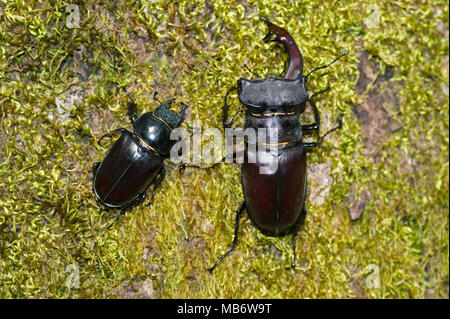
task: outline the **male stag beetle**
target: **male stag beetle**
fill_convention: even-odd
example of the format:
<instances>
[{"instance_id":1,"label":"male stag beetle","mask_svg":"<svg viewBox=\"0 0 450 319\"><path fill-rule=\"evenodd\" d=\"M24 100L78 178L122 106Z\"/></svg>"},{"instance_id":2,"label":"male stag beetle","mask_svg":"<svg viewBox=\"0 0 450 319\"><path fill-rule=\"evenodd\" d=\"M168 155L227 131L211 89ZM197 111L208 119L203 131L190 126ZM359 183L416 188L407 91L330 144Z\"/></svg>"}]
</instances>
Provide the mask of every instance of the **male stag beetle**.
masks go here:
<instances>
[{"instance_id":1,"label":"male stag beetle","mask_svg":"<svg viewBox=\"0 0 450 319\"><path fill-rule=\"evenodd\" d=\"M305 76L302 75L303 67L302 56L292 36L284 29L272 23L266 18L260 17L268 25L268 34L262 39L266 42L277 42L282 43L289 56L289 65L283 78L271 75L264 79L250 80L242 78L237 81L237 86L230 89L225 96L223 110L224 127L229 125L242 108L232 117L230 121L226 122L228 109L227 97L231 90L237 90L239 100L245 110L245 129L249 128L266 130L266 136L271 136L270 143L258 136L254 142L247 140L245 146L245 158L241 168L241 180L244 197L244 201L236 212L235 221L235 232L231 247L209 270L211 272L234 248L237 243L240 217L245 209L253 223L260 231L269 236L281 236L292 234L292 241L294 256L291 267L295 266L296 253L295 248L295 237L300 225L306 216L305 199L307 186L306 151L311 148L320 146L323 138L332 131L340 127L340 124L314 142L303 142L304 133L314 132L319 133L320 117L317 108L308 95L306 84L309 75L316 70L327 67L349 52L344 52L332 62L327 65L316 68ZM315 123L299 125L299 116L304 110L309 100L314 113ZM270 146L271 152L260 153L259 148ZM261 168L270 166L275 168L262 174ZM206 167L184 164L180 168L188 166L202 168ZM254 151L258 146L258 155L250 153ZM255 160L249 161L250 155Z\"/></svg>"},{"instance_id":2,"label":"male stag beetle","mask_svg":"<svg viewBox=\"0 0 450 319\"><path fill-rule=\"evenodd\" d=\"M175 99L168 99L164 104L158 101L161 105L153 112L146 112L138 117L136 104L129 94L131 101L128 105L128 114L133 126L133 133L124 128L120 128L105 134L99 139L98 144L106 137L111 137L118 133L122 134L109 151L103 161L94 163L94 175L93 190L97 200L107 208L121 209L115 220L127 210L139 204L144 200L146 190L153 184L152 199L157 188L163 180L165 173L163 162L169 156L171 147L175 144L176 140L170 140L171 131L180 126L183 120L186 107L182 102L183 108L178 114L171 109L171 104ZM153 99L157 100L156 91Z\"/></svg>"}]
</instances>

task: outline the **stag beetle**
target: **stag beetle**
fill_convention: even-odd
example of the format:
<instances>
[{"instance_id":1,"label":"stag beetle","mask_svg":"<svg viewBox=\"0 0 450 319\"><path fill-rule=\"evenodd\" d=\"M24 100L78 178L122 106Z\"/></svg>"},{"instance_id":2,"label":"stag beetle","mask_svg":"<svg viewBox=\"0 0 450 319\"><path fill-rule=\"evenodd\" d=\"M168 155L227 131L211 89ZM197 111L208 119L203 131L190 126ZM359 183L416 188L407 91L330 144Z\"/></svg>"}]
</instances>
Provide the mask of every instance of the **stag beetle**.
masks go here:
<instances>
[{"instance_id":1,"label":"stag beetle","mask_svg":"<svg viewBox=\"0 0 450 319\"><path fill-rule=\"evenodd\" d=\"M228 109L227 98L231 91L236 90L240 102L245 110L245 128L263 129L267 132L266 136L276 137L267 144L267 138L262 140L259 137L253 142L247 140L245 146L245 158L241 168L241 181L244 197L244 201L236 212L235 221L235 232L231 247L209 270L211 272L234 248L237 242L240 217L245 209L253 224L267 236L281 236L292 234L292 242L294 257L291 267L295 266L296 255L295 246L295 237L306 214L305 203L307 185L306 156L307 150L321 145L323 138L329 133L340 127L340 124L323 135L319 136L320 117L317 108L311 99L308 94L306 87L308 77L312 72L329 66L349 51L344 52L332 62L311 71L306 76L302 75L303 67L302 56L292 36L284 29L261 17L268 27L268 34L262 39L266 42L277 42L282 43L289 56L289 64L284 77L269 75L264 79L250 80L242 78L237 81L237 86L230 89L225 96L223 110L224 128L228 127L242 108L227 122ZM299 117L309 100L314 113L315 123L299 125ZM303 134L317 132L318 141L308 143L303 141ZM276 168L271 171L261 174L261 168L268 165ZM212 168L220 162L208 167L184 164L179 169L187 167ZM262 146L271 148L270 152L259 150ZM258 147L258 155L251 154ZM251 155L254 160L249 161Z\"/></svg>"},{"instance_id":2,"label":"stag beetle","mask_svg":"<svg viewBox=\"0 0 450 319\"><path fill-rule=\"evenodd\" d=\"M93 169L94 175L93 190L97 200L108 209L121 209L115 220L127 210L139 204L144 200L146 190L153 184L152 199L157 188L163 180L165 173L163 162L169 156L171 147L175 144L177 140L171 140L170 135L172 130L180 126L183 120L186 107L182 102L183 108L178 114L171 109L171 103L176 99L172 98L163 103L159 102L160 106L153 112L146 112L138 117L136 104L132 97L128 95L131 100L128 104L128 114L133 126L133 133L124 128L120 128L105 134L99 139L98 144L106 137L111 137L119 133L122 134L112 147L102 162L96 162ZM156 91L153 99L157 100Z\"/></svg>"}]
</instances>

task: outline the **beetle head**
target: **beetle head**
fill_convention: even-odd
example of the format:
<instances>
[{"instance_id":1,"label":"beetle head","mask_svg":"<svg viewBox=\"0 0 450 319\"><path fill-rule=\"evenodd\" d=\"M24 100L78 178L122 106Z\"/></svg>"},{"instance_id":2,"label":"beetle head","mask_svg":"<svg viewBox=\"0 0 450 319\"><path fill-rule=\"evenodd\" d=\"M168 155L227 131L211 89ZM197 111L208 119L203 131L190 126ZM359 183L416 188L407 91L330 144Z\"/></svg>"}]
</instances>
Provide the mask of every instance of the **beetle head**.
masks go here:
<instances>
[{"instance_id":1,"label":"beetle head","mask_svg":"<svg viewBox=\"0 0 450 319\"><path fill-rule=\"evenodd\" d=\"M176 99L172 98L167 100L157 108L154 112L154 114L163 120L172 128L176 128L180 126L182 122L184 117L185 111L187 107L186 105L182 103L183 107L181 111L177 113L171 106L172 102Z\"/></svg>"}]
</instances>

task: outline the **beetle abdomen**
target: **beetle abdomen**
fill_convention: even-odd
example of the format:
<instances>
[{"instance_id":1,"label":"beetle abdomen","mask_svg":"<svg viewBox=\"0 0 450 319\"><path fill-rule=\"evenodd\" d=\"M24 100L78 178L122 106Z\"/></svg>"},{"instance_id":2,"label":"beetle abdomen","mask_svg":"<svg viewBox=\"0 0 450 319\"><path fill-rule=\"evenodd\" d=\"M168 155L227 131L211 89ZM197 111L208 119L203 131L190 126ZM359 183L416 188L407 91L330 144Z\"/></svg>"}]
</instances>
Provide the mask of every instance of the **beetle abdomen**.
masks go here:
<instances>
[{"instance_id":1,"label":"beetle abdomen","mask_svg":"<svg viewBox=\"0 0 450 319\"><path fill-rule=\"evenodd\" d=\"M256 156L256 163L249 163L246 161L242 166L242 179L243 191L249 216L254 223L260 230L268 235L284 235L292 231L299 221L301 216L305 197L306 183L306 152L303 146L287 147L276 155L269 153L265 153L261 156ZM265 173L261 173L261 168L267 168L269 165L277 168L273 170L266 170Z\"/></svg>"},{"instance_id":2,"label":"beetle abdomen","mask_svg":"<svg viewBox=\"0 0 450 319\"><path fill-rule=\"evenodd\" d=\"M163 158L140 143L132 133L125 131L115 143L109 152L99 166L94 178L94 192L100 202L109 207L123 207L135 200L139 195L146 190L161 169L163 162Z\"/></svg>"}]
</instances>

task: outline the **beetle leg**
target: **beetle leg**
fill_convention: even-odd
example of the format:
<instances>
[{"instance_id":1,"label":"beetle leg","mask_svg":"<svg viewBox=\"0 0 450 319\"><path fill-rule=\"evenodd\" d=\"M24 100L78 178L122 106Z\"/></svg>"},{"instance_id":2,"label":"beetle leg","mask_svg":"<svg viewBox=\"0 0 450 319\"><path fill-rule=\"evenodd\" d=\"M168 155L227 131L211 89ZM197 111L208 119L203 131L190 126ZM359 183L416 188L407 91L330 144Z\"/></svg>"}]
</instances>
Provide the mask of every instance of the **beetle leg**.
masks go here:
<instances>
[{"instance_id":1,"label":"beetle leg","mask_svg":"<svg viewBox=\"0 0 450 319\"><path fill-rule=\"evenodd\" d=\"M239 152L234 152L231 154L229 154L221 159L219 162L215 163L210 166L205 166L193 164L188 164L186 163L182 164L178 167L178 171L181 173L182 171L188 167L192 168L207 169L212 169L216 167L218 165L226 162L226 159L231 157L232 156L233 161L235 157L235 156L244 155L245 155L245 151L241 151Z\"/></svg>"},{"instance_id":2,"label":"beetle leg","mask_svg":"<svg viewBox=\"0 0 450 319\"><path fill-rule=\"evenodd\" d=\"M166 171L164 167L164 165L160 170L160 171L153 184L154 185L153 188L151 198L147 206L151 204L155 195L156 191L158 187L161 183L163 180L165 176Z\"/></svg>"},{"instance_id":3,"label":"beetle leg","mask_svg":"<svg viewBox=\"0 0 450 319\"><path fill-rule=\"evenodd\" d=\"M297 258L296 249L296 237L298 233L300 226L304 221L305 218L307 214L307 210L306 210L305 206L303 206L301 218L300 217L299 221L294 229L292 233L292 242L293 256L293 260L291 266L292 269L294 269L296 264L296 256Z\"/></svg>"},{"instance_id":4,"label":"beetle leg","mask_svg":"<svg viewBox=\"0 0 450 319\"><path fill-rule=\"evenodd\" d=\"M224 123L225 125L225 127L230 127L230 126L234 119L243 109L244 108L239 108L239 110L231 117L232 118L228 120Z\"/></svg>"},{"instance_id":5,"label":"beetle leg","mask_svg":"<svg viewBox=\"0 0 450 319\"><path fill-rule=\"evenodd\" d=\"M244 201L236 212L235 225L235 231L234 236L231 247L230 248L224 255L222 255L212 267L207 270L211 273L212 273L216 266L228 255L233 251L237 243L238 237L239 225L240 217L242 214L245 208L246 208L245 201Z\"/></svg>"},{"instance_id":6,"label":"beetle leg","mask_svg":"<svg viewBox=\"0 0 450 319\"><path fill-rule=\"evenodd\" d=\"M329 85L326 89L322 90L311 95L311 96L308 101L310 102L312 108L314 113L315 123L310 124L302 125L302 131L306 132L313 131L317 131L318 133L320 126L320 115L316 105L314 101L314 97L329 90L330 86Z\"/></svg>"},{"instance_id":7,"label":"beetle leg","mask_svg":"<svg viewBox=\"0 0 450 319\"><path fill-rule=\"evenodd\" d=\"M120 218L120 217L126 213L126 211L125 210L121 210L115 217L113 221L107 228L109 230L113 225L117 223L117 222Z\"/></svg>"},{"instance_id":8,"label":"beetle leg","mask_svg":"<svg viewBox=\"0 0 450 319\"><path fill-rule=\"evenodd\" d=\"M297 230L298 230L296 226L296 232L295 230L292 234L292 242L293 256L293 260L291 266L292 269L294 269L296 264L296 240Z\"/></svg>"},{"instance_id":9,"label":"beetle leg","mask_svg":"<svg viewBox=\"0 0 450 319\"><path fill-rule=\"evenodd\" d=\"M313 100L310 100L310 103L314 113L315 123L310 124L302 125L301 126L303 132L313 131L317 131L318 133L320 126L320 115L316 105L314 101L313 103Z\"/></svg>"},{"instance_id":10,"label":"beetle leg","mask_svg":"<svg viewBox=\"0 0 450 319\"><path fill-rule=\"evenodd\" d=\"M335 127L326 132L325 134L321 136L319 140L321 144L323 140L329 133L330 133L336 130L341 128L342 126L342 117L341 114L338 118L338 125Z\"/></svg>"},{"instance_id":11,"label":"beetle leg","mask_svg":"<svg viewBox=\"0 0 450 319\"><path fill-rule=\"evenodd\" d=\"M95 162L93 165L93 174L95 175L97 172L98 168L100 164L100 162Z\"/></svg>"},{"instance_id":12,"label":"beetle leg","mask_svg":"<svg viewBox=\"0 0 450 319\"><path fill-rule=\"evenodd\" d=\"M98 141L98 145L103 147L103 145L101 143L102 139L106 137L110 137L114 136L114 135L119 133L123 133L128 130L123 128L119 128L119 129L114 130L107 133L102 136Z\"/></svg>"},{"instance_id":13,"label":"beetle leg","mask_svg":"<svg viewBox=\"0 0 450 319\"><path fill-rule=\"evenodd\" d=\"M342 119L340 116L338 119L338 125L335 127L326 132L324 135L320 136L317 142L307 143L302 143L303 146L307 148L319 147L321 146L324 139L328 134L342 127Z\"/></svg>"},{"instance_id":14,"label":"beetle leg","mask_svg":"<svg viewBox=\"0 0 450 319\"><path fill-rule=\"evenodd\" d=\"M205 169L211 169L217 166L218 165L223 163L223 161L215 163L213 165L209 166L204 166L192 164L181 164L178 168L178 169L180 173L185 169L188 167L194 168Z\"/></svg>"},{"instance_id":15,"label":"beetle leg","mask_svg":"<svg viewBox=\"0 0 450 319\"><path fill-rule=\"evenodd\" d=\"M121 209L121 211L117 214L116 215L113 221L107 228L108 230L124 215L125 215L126 212L132 208L138 205L144 200L145 196L145 192L143 192L139 194L137 198L127 205Z\"/></svg>"},{"instance_id":16,"label":"beetle leg","mask_svg":"<svg viewBox=\"0 0 450 319\"><path fill-rule=\"evenodd\" d=\"M231 121L228 121L228 113L229 107L227 101L227 100L229 93L235 90L237 90L237 88L238 87L234 86L227 91L224 97L224 104L222 108L222 112L223 114L222 118L223 128L231 127L230 126L234 117L233 117Z\"/></svg>"},{"instance_id":17,"label":"beetle leg","mask_svg":"<svg viewBox=\"0 0 450 319\"><path fill-rule=\"evenodd\" d=\"M301 126L303 132L317 132L317 134L319 134L320 124L320 116L319 112L315 103L312 99L309 99L310 103L314 113L315 123L310 124L302 125ZM305 143L301 143L307 148L311 148L319 146L321 145L320 134L317 142Z\"/></svg>"}]
</instances>

